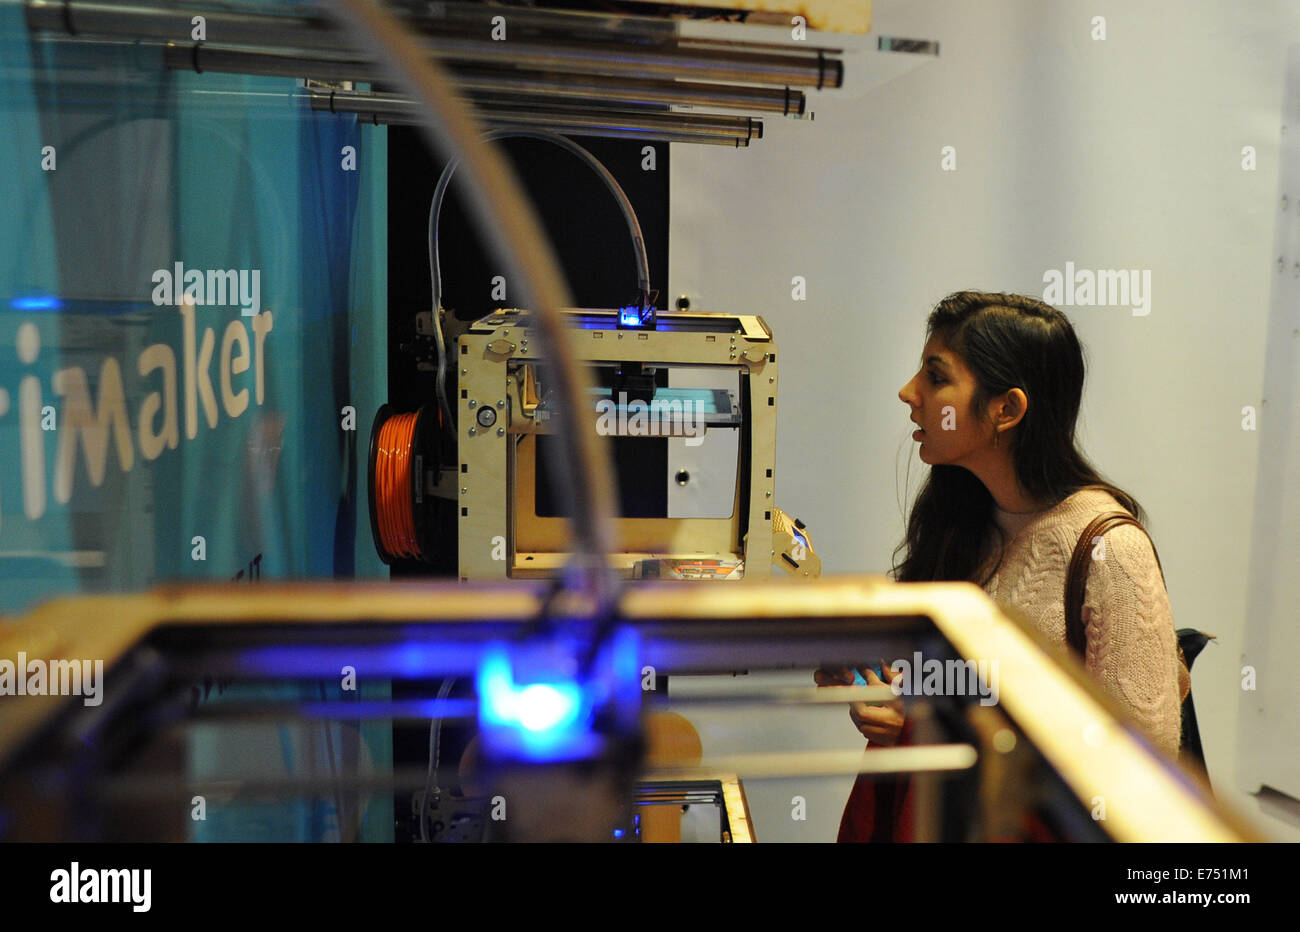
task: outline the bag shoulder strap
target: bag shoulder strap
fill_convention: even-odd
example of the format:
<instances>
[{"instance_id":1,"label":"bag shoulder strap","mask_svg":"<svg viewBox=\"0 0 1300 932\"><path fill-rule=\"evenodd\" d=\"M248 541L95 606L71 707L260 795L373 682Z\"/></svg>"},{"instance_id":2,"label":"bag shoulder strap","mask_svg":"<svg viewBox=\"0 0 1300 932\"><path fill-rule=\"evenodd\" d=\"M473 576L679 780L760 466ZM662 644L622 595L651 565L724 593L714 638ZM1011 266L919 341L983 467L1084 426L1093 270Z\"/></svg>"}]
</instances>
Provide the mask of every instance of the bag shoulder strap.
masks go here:
<instances>
[{"instance_id":1,"label":"bag shoulder strap","mask_svg":"<svg viewBox=\"0 0 1300 932\"><path fill-rule=\"evenodd\" d=\"M1114 511L1100 514L1092 520L1082 533L1073 551L1067 570L1065 588L1066 633L1068 646L1081 657L1086 653L1086 634L1082 617L1085 588L1093 541L1116 526L1131 524L1145 531L1140 522L1127 512ZM1152 546L1164 584L1163 569L1153 541Z\"/></svg>"}]
</instances>

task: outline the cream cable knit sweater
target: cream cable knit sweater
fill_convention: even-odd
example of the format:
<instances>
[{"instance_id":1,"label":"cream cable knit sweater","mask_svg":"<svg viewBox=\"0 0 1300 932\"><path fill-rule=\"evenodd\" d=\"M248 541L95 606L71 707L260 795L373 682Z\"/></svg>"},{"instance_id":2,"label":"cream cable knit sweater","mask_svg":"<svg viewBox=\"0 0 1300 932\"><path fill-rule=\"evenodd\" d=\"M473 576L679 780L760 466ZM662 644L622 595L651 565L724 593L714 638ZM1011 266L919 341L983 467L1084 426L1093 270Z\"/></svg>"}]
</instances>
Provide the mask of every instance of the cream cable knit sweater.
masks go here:
<instances>
[{"instance_id":1,"label":"cream cable knit sweater","mask_svg":"<svg viewBox=\"0 0 1300 932\"><path fill-rule=\"evenodd\" d=\"M1124 524L1105 533L1105 560L1090 560L1082 615L1087 635L1086 669L1090 676L1115 698L1157 747L1176 757L1180 740L1181 698L1189 682L1177 657L1176 635L1171 609L1150 540L1139 527ZM1071 552L1088 523L1103 511L1126 511L1108 492L1085 488L1048 510L1024 515L996 510L995 518L1009 540L1001 564L984 589L997 604L1014 608L1053 643L1066 644L1063 589Z\"/></svg>"}]
</instances>

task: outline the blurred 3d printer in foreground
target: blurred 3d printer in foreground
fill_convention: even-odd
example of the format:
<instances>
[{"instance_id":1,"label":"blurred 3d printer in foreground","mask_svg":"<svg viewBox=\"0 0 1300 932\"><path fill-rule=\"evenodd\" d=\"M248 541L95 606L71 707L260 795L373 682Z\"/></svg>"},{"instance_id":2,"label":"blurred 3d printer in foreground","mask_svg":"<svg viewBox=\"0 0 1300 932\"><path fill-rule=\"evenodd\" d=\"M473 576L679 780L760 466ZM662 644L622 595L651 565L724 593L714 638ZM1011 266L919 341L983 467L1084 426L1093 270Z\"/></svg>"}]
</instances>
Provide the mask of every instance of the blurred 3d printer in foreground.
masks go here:
<instances>
[{"instance_id":1,"label":"blurred 3d printer in foreground","mask_svg":"<svg viewBox=\"0 0 1300 932\"><path fill-rule=\"evenodd\" d=\"M320 794L337 800L340 840L357 839L367 819L384 819L393 793L427 791L433 778L425 768L377 768L335 745L327 767L272 779L243 779L237 759L195 778L196 737L213 730L348 724L355 733L371 722L405 719L469 720L478 727L482 745L458 776L467 793L441 815L448 840L675 840L681 836L681 805L716 810L716 841L755 840L742 788L744 779L911 774L916 782L917 840L1018 841L1031 811L1064 841L1241 841L1256 837L1191 777L1116 716L1117 707L1084 676L968 584L898 584L867 576L810 582L774 581L739 587L659 582L634 583L624 591L616 618L600 632L572 622L574 605L537 583L398 585L322 584L176 588L135 596L87 597L49 602L0 634L0 656L21 655L74 669L78 658L103 657L109 689L96 706L77 696L8 696L0 722L0 838L7 840L186 840L194 829L195 808L232 798L276 804ZM774 709L895 700L889 687L747 688L719 697L676 700L645 687L649 672L669 675L847 666L860 657L911 655L914 650L965 677L973 658L999 658L996 704L967 689L901 697L916 724L917 744L862 753L765 750L713 759L655 732L654 715L719 701L758 716ZM465 676L475 685L467 700L432 694L402 701L333 685L342 669L374 683ZM204 675L229 681L231 701L196 708L190 689ZM256 701L239 701L240 686L263 686ZM86 616L107 620L91 632L79 623Z\"/></svg>"}]
</instances>

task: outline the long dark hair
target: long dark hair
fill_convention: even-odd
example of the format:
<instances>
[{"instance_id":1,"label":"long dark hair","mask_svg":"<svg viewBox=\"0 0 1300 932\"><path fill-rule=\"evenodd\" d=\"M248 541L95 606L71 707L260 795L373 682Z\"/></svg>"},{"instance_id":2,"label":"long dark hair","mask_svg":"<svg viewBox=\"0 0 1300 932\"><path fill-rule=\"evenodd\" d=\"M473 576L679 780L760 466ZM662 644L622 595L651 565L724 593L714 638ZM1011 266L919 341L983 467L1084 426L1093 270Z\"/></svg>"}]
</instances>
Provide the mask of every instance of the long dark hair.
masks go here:
<instances>
[{"instance_id":1,"label":"long dark hair","mask_svg":"<svg viewBox=\"0 0 1300 932\"><path fill-rule=\"evenodd\" d=\"M950 295L939 303L928 317L926 338L937 334L973 373L977 383L970 414L984 421L989 400L1019 386L1031 400L1025 415L1010 435L1015 473L1023 490L1037 501L1057 503L1085 487L1105 490L1144 525L1146 515L1132 496L1103 479L1076 445L1075 427L1081 401L1085 370L1082 348L1069 321L1062 312L1034 298L1020 295L963 291ZM935 464L922 485L908 518L905 538L894 551L893 577L901 582L953 580L986 583L1001 560L1007 540L994 518L995 501L981 480L964 467ZM975 579L986 557L992 534L998 543L997 557L983 579Z\"/></svg>"}]
</instances>

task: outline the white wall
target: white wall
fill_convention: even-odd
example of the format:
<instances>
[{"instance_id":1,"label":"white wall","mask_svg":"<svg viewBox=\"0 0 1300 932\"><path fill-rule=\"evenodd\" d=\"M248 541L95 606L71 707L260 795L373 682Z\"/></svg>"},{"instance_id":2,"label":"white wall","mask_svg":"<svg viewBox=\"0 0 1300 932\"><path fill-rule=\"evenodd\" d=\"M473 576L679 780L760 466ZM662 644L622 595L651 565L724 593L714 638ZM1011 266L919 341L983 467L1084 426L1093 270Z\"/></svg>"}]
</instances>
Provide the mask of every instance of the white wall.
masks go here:
<instances>
[{"instance_id":1,"label":"white wall","mask_svg":"<svg viewBox=\"0 0 1300 932\"><path fill-rule=\"evenodd\" d=\"M691 295L693 308L762 314L781 348L777 504L808 523L827 572L885 572L904 525L899 501L913 495L926 467L915 458L906 409L895 395L917 366L926 314L942 296L962 288L1042 294L1044 271L1076 267L1152 270L1151 313L1143 318L1120 308L1066 307L1089 356L1080 441L1103 473L1143 503L1167 576L1176 622L1219 635L1195 665L1194 688L1210 773L1219 796L1278 838L1300 841L1300 813L1261 805L1236 787L1235 748L1259 434L1241 430L1241 407L1261 403L1277 207L1279 139L1286 46L1300 40L1300 5L1293 2L1035 2L1031 0L877 0L871 36L854 44L871 59L877 35L940 40L941 55L861 95L814 94L815 121L765 120L766 137L746 150L674 145L672 159L670 290ZM759 839L832 839L849 782L831 779L804 787L749 783ZM812 721L694 715L708 752L852 745L858 737L841 711ZM808 822L790 820L792 792L809 798ZM957 171L939 169L943 146L957 147ZM807 301L791 301L791 277L807 278ZM1258 170L1242 171L1241 149L1257 149ZM1093 16L1106 17L1106 40L1091 39ZM839 35L821 44L848 45Z\"/></svg>"}]
</instances>

